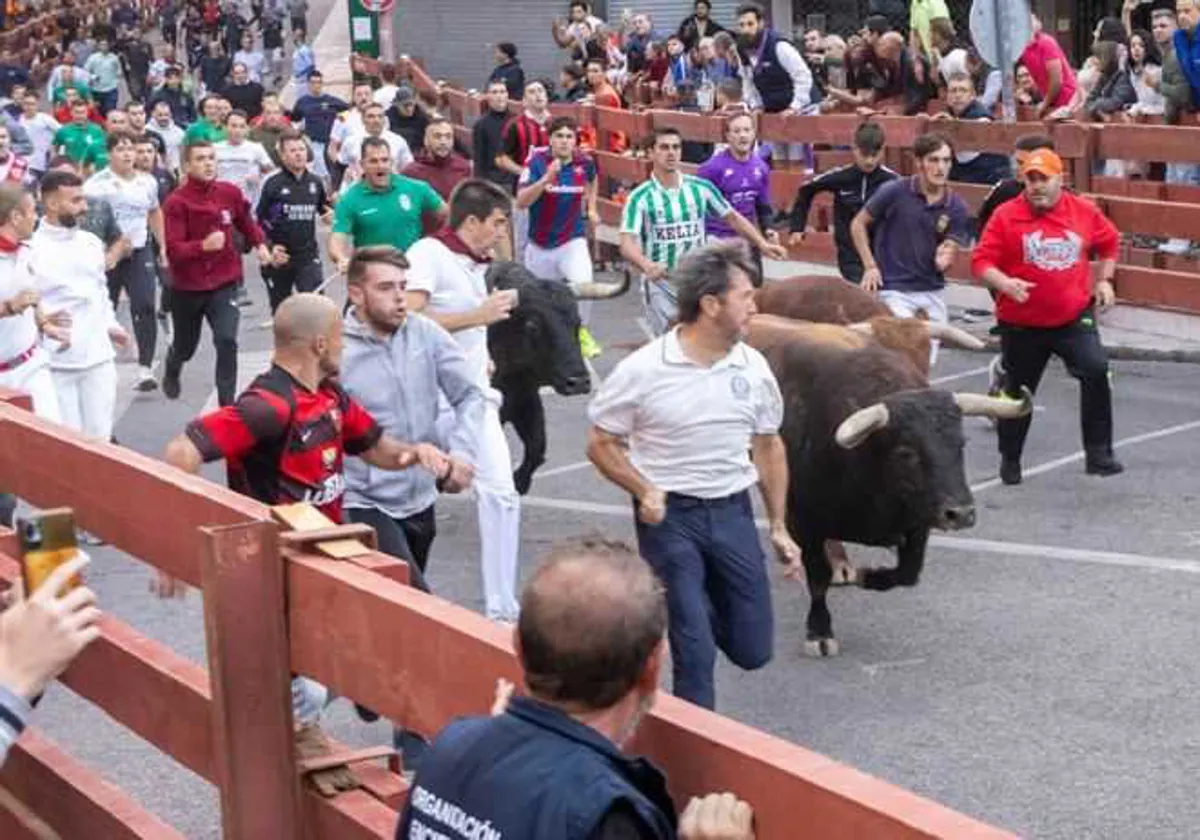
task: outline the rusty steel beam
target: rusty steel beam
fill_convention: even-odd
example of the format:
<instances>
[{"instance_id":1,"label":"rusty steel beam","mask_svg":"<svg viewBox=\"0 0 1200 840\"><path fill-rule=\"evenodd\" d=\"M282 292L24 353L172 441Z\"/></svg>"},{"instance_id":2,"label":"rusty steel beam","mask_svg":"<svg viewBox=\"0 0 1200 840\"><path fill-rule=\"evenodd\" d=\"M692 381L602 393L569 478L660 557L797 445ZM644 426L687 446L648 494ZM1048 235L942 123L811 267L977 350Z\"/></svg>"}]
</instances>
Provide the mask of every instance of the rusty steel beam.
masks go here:
<instances>
[{"instance_id":1,"label":"rusty steel beam","mask_svg":"<svg viewBox=\"0 0 1200 840\"><path fill-rule=\"evenodd\" d=\"M498 676L519 682L519 668L511 649L511 632L473 613L420 591L383 581L362 570L310 555L292 557L288 564L290 637L293 667L420 733L434 733L456 716L488 713ZM678 800L703 791L732 790L754 804L759 840L795 840L798 814L802 814L806 837L937 838L1000 840L1010 835L780 739L663 695L639 739L638 747L665 768ZM324 611L320 623L304 619L319 607Z\"/></svg>"},{"instance_id":2,"label":"rusty steel beam","mask_svg":"<svg viewBox=\"0 0 1200 840\"><path fill-rule=\"evenodd\" d=\"M300 825L300 787L295 766L284 590L283 559L277 546L277 527L271 523L252 523L203 529L207 545L203 566L205 632L211 680L214 778L221 792L223 835L227 840L253 840L266 837L298 837ZM305 620L319 623L317 608Z\"/></svg>"},{"instance_id":3,"label":"rusty steel beam","mask_svg":"<svg viewBox=\"0 0 1200 840\"><path fill-rule=\"evenodd\" d=\"M10 405L0 405L0 476L4 477L5 489L41 507L73 507L80 526L103 537L107 542L194 586L199 585L203 544L196 532L200 526L271 520L269 508L197 476L189 475L158 460L115 445L88 440L66 428L49 423Z\"/></svg>"},{"instance_id":4,"label":"rusty steel beam","mask_svg":"<svg viewBox=\"0 0 1200 840\"><path fill-rule=\"evenodd\" d=\"M34 729L28 729L12 748L0 773L0 785L64 838L86 838L90 840L186 840L181 834L145 810L121 791L59 748Z\"/></svg>"}]
</instances>

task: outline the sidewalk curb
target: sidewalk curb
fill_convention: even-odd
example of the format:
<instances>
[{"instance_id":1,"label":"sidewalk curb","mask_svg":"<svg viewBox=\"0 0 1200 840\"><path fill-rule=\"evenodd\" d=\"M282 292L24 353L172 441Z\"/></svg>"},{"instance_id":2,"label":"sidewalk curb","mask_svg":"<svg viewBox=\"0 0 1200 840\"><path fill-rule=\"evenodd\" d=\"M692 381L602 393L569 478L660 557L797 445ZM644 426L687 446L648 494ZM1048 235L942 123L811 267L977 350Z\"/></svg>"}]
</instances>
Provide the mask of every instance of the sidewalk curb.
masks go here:
<instances>
[{"instance_id":1,"label":"sidewalk curb","mask_svg":"<svg viewBox=\"0 0 1200 840\"><path fill-rule=\"evenodd\" d=\"M1119 344L1102 343L1110 359L1125 361L1162 362L1200 364L1200 348L1170 349ZM976 336L985 342L986 346L979 350L965 350L971 352L983 355L994 355L1000 353L1000 342L993 337Z\"/></svg>"}]
</instances>

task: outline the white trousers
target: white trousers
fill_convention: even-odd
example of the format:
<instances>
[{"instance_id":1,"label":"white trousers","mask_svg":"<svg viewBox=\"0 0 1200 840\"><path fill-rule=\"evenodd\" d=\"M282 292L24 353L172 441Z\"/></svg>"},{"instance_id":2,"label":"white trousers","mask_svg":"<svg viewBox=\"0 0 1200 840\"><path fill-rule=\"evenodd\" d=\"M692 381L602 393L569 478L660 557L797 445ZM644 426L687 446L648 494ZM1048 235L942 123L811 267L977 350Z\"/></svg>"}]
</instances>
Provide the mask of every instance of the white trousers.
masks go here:
<instances>
[{"instance_id":1,"label":"white trousers","mask_svg":"<svg viewBox=\"0 0 1200 840\"><path fill-rule=\"evenodd\" d=\"M517 593L520 535L520 498L513 483L511 454L500 421L501 394L490 387L485 390L486 406L480 427L471 431L476 457L473 489L476 500L481 553L480 562L486 615L494 620L516 621L519 610ZM456 417L443 397L438 423L440 440L448 442Z\"/></svg>"},{"instance_id":2,"label":"white trousers","mask_svg":"<svg viewBox=\"0 0 1200 840\"><path fill-rule=\"evenodd\" d=\"M21 365L12 370L0 373L0 386L28 393L32 399L34 415L55 422L61 422L58 397L50 370L42 358L41 362L32 360Z\"/></svg>"},{"instance_id":3,"label":"white trousers","mask_svg":"<svg viewBox=\"0 0 1200 840\"><path fill-rule=\"evenodd\" d=\"M115 362L109 361L83 369L55 370L51 371L62 423L89 437L108 442L111 438L115 418L117 375Z\"/></svg>"},{"instance_id":4,"label":"white trousers","mask_svg":"<svg viewBox=\"0 0 1200 840\"><path fill-rule=\"evenodd\" d=\"M580 237L554 248L543 248L531 241L527 245L524 254L524 265L535 276L546 280L565 281L573 286L594 282L594 268L587 238ZM584 324L588 323L592 300L579 301L580 318Z\"/></svg>"},{"instance_id":5,"label":"white trousers","mask_svg":"<svg viewBox=\"0 0 1200 840\"><path fill-rule=\"evenodd\" d=\"M930 321L948 324L948 312L942 291L929 291L919 292L913 291L881 290L880 299L891 311L894 316L901 318L913 318L922 310L927 314ZM936 339L930 339L930 367L936 363L940 342Z\"/></svg>"}]
</instances>

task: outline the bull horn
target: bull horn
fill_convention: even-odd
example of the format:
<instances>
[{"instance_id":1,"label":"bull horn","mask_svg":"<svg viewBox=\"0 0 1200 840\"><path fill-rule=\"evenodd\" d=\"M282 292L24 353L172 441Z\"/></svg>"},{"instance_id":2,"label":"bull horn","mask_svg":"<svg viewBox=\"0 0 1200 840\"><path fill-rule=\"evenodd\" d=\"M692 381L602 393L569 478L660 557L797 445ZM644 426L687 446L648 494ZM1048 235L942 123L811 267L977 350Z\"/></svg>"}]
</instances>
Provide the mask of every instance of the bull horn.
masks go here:
<instances>
[{"instance_id":1,"label":"bull horn","mask_svg":"<svg viewBox=\"0 0 1200 840\"><path fill-rule=\"evenodd\" d=\"M1022 386L1020 399L987 396L973 393L954 393L954 399L964 416L982 416L998 419L1017 419L1029 415L1033 409L1033 398L1028 388Z\"/></svg>"},{"instance_id":2,"label":"bull horn","mask_svg":"<svg viewBox=\"0 0 1200 840\"><path fill-rule=\"evenodd\" d=\"M846 449L851 449L855 448L865 441L872 433L887 426L889 421L889 411L885 403L875 403L854 413L845 419L838 427L835 434L835 439L838 445Z\"/></svg>"},{"instance_id":3,"label":"bull horn","mask_svg":"<svg viewBox=\"0 0 1200 840\"><path fill-rule=\"evenodd\" d=\"M847 327L854 332L870 336L874 335L873 325L870 321L848 324Z\"/></svg>"},{"instance_id":4,"label":"bull horn","mask_svg":"<svg viewBox=\"0 0 1200 840\"><path fill-rule=\"evenodd\" d=\"M594 300L614 298L623 294L631 287L631 276L629 271L623 271L621 283L598 283L594 282L573 284L571 288L576 298Z\"/></svg>"},{"instance_id":5,"label":"bull horn","mask_svg":"<svg viewBox=\"0 0 1200 840\"><path fill-rule=\"evenodd\" d=\"M948 324L930 321L928 325L928 331L931 339L937 339L951 346L977 351L985 349L986 345L982 340L960 328Z\"/></svg>"}]
</instances>

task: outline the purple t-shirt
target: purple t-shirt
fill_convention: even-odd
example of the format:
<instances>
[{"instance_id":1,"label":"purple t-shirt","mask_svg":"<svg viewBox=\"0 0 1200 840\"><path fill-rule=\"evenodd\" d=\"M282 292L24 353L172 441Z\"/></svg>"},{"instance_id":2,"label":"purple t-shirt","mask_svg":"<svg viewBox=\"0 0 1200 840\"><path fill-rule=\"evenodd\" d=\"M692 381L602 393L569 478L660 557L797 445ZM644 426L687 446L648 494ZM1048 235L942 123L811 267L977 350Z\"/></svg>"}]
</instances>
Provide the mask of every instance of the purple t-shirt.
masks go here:
<instances>
[{"instance_id":1,"label":"purple t-shirt","mask_svg":"<svg viewBox=\"0 0 1200 840\"><path fill-rule=\"evenodd\" d=\"M713 183L737 212L753 223L757 222L757 204L769 204L769 184L770 168L760 155L752 153L747 161L740 161L727 149L716 154L698 167L697 174ZM723 219L708 217L706 221L706 236L714 238L732 238L738 235Z\"/></svg>"},{"instance_id":2,"label":"purple t-shirt","mask_svg":"<svg viewBox=\"0 0 1200 840\"><path fill-rule=\"evenodd\" d=\"M872 251L881 271L884 289L909 292L938 290L944 287L945 279L935 266L935 250L945 239L953 239L962 247L969 246L969 211L963 199L948 190L940 201L930 205L919 189L916 176L895 179L881 186L863 207L872 217Z\"/></svg>"}]
</instances>

